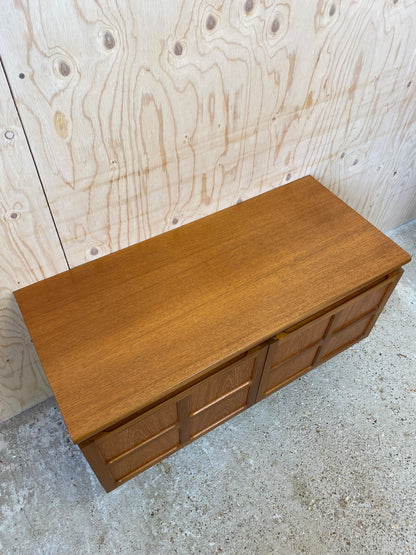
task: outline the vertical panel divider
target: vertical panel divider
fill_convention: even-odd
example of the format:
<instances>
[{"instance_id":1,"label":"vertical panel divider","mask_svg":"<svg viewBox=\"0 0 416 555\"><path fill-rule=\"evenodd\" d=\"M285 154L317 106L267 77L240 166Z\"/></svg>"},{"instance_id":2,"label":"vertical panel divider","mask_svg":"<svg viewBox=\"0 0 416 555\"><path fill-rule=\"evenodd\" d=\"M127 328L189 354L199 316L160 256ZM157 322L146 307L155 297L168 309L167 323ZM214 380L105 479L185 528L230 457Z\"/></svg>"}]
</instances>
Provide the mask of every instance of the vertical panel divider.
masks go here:
<instances>
[{"instance_id":1,"label":"vertical panel divider","mask_svg":"<svg viewBox=\"0 0 416 555\"><path fill-rule=\"evenodd\" d=\"M321 340L321 343L318 349L312 362L312 368L319 363L320 357L323 349L327 342L331 336L336 324L339 315L342 310L331 316L331 317L327 327Z\"/></svg>"},{"instance_id":2,"label":"vertical panel divider","mask_svg":"<svg viewBox=\"0 0 416 555\"><path fill-rule=\"evenodd\" d=\"M179 426L179 431L180 443L183 444L189 441L190 437L190 420L189 415L190 411L189 406L189 396L180 399L177 403L178 418Z\"/></svg>"}]
</instances>

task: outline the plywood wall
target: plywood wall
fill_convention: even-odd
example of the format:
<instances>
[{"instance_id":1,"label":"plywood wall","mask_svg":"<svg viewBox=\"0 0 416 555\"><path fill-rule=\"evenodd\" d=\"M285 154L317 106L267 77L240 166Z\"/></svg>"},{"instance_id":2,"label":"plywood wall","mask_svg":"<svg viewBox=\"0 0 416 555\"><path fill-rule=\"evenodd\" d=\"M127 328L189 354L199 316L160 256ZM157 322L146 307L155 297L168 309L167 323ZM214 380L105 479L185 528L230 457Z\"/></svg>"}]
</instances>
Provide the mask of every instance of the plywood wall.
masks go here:
<instances>
[{"instance_id":1,"label":"plywood wall","mask_svg":"<svg viewBox=\"0 0 416 555\"><path fill-rule=\"evenodd\" d=\"M389 229L416 216L416 0L148 0L115 2L111 0L19 0L3 0L0 24L0 53L69 264L77 265L160 233L310 173L381 229Z\"/></svg>"},{"instance_id":2,"label":"plywood wall","mask_svg":"<svg viewBox=\"0 0 416 555\"><path fill-rule=\"evenodd\" d=\"M4 73L0 70L0 422L50 396L50 389L15 300L12 291L66 269L64 257L30 153L7 84Z\"/></svg>"}]
</instances>

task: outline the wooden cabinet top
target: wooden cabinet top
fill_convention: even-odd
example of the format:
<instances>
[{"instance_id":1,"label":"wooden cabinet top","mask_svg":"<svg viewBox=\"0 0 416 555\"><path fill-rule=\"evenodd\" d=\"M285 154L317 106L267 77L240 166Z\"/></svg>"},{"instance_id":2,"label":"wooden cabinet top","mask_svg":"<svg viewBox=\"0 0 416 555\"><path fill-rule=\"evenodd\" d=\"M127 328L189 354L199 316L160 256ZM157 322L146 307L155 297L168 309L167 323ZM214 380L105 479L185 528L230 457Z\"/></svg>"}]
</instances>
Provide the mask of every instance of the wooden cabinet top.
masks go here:
<instances>
[{"instance_id":1,"label":"wooden cabinet top","mask_svg":"<svg viewBox=\"0 0 416 555\"><path fill-rule=\"evenodd\" d=\"M15 295L73 441L77 443L143 409L207 373L218 364L234 357L408 262L408 254L314 179L306 177L174 230L16 291Z\"/></svg>"}]
</instances>

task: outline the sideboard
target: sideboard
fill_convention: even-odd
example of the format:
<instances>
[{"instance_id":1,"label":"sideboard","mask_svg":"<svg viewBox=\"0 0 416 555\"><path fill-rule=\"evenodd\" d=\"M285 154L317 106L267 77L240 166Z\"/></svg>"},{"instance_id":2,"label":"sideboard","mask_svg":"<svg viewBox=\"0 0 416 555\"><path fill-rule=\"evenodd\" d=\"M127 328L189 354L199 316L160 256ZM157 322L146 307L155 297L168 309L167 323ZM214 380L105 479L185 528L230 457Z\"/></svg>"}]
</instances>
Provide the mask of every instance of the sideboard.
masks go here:
<instances>
[{"instance_id":1,"label":"sideboard","mask_svg":"<svg viewBox=\"0 0 416 555\"><path fill-rule=\"evenodd\" d=\"M80 448L105 489L109 491L368 335L411 256L327 189L309 176L132 246L14 292L71 437Z\"/></svg>"}]
</instances>

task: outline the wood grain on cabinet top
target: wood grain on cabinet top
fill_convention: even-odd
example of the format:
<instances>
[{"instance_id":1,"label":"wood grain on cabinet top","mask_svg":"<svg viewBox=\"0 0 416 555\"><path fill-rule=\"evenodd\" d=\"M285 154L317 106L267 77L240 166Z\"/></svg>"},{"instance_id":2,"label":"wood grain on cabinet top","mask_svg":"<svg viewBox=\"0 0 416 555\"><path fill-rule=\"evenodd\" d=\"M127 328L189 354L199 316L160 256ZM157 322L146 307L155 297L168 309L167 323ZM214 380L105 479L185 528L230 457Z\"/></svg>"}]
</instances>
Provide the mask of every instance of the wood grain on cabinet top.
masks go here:
<instances>
[{"instance_id":1,"label":"wood grain on cabinet top","mask_svg":"<svg viewBox=\"0 0 416 555\"><path fill-rule=\"evenodd\" d=\"M207 217L19 290L15 294L73 441L77 443L112 425L201 377L216 365L245 351L408 262L409 255L314 179L306 177Z\"/></svg>"}]
</instances>

